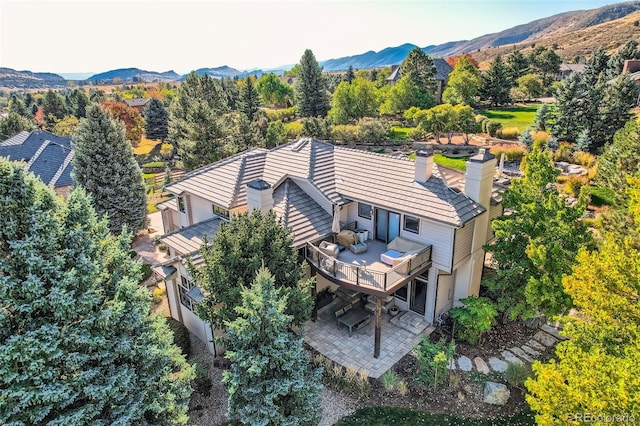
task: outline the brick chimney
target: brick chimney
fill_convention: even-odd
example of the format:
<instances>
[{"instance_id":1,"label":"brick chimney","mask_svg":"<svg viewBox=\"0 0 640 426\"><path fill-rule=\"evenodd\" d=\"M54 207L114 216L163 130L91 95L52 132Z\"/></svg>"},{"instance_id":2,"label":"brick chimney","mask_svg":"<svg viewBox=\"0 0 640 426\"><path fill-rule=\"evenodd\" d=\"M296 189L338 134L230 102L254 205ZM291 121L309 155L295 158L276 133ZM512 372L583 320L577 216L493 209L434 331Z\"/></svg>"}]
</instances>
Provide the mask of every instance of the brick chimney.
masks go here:
<instances>
[{"instance_id":1,"label":"brick chimney","mask_svg":"<svg viewBox=\"0 0 640 426\"><path fill-rule=\"evenodd\" d=\"M434 155L432 147L428 146L421 149L416 152L415 165L415 182L425 182L429 179L432 174L434 158Z\"/></svg>"},{"instance_id":2,"label":"brick chimney","mask_svg":"<svg viewBox=\"0 0 640 426\"><path fill-rule=\"evenodd\" d=\"M260 209L264 214L273 208L273 189L269 183L261 179L257 179L248 183L246 195L248 210L249 212L255 209Z\"/></svg>"}]
</instances>

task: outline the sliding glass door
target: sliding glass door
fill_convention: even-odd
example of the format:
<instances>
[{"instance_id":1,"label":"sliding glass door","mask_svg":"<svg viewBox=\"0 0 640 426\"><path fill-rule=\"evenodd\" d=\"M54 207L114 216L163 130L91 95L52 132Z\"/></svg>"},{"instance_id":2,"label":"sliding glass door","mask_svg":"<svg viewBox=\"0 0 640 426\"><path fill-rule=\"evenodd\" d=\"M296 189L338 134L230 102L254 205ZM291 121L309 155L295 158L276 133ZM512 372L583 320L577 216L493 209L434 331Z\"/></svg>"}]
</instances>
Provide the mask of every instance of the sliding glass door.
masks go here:
<instances>
[{"instance_id":1,"label":"sliding glass door","mask_svg":"<svg viewBox=\"0 0 640 426\"><path fill-rule=\"evenodd\" d=\"M400 214L383 209L375 208L376 232L376 239L377 239L386 243L390 242L400 234Z\"/></svg>"},{"instance_id":2,"label":"sliding glass door","mask_svg":"<svg viewBox=\"0 0 640 426\"><path fill-rule=\"evenodd\" d=\"M426 297L428 284L427 280L418 277L413 280L411 288L410 309L413 311L423 315L425 314L426 304Z\"/></svg>"}]
</instances>

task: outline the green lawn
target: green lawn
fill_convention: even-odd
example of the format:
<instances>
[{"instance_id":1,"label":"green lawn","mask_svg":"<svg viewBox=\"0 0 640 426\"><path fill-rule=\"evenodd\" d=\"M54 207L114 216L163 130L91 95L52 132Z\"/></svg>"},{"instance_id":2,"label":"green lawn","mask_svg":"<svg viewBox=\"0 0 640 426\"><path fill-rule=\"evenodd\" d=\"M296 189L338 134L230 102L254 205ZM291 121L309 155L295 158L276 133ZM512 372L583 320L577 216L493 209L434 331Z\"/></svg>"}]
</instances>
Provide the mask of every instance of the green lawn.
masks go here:
<instances>
[{"instance_id":1,"label":"green lawn","mask_svg":"<svg viewBox=\"0 0 640 426\"><path fill-rule=\"evenodd\" d=\"M489 420L469 419L434 413L422 412L404 408L387 406L380 407L369 407L358 410L352 415L342 418L335 426L385 426L389 425L400 426L449 426L524 426L535 425L535 421L531 412L519 413L505 418L494 420Z\"/></svg>"},{"instance_id":2,"label":"green lawn","mask_svg":"<svg viewBox=\"0 0 640 426\"><path fill-rule=\"evenodd\" d=\"M502 123L503 128L512 127L516 127L521 131L532 125L535 114L541 104L528 104L511 107L507 107L498 109L493 109L479 110L478 113L486 116L490 119Z\"/></svg>"},{"instance_id":3,"label":"green lawn","mask_svg":"<svg viewBox=\"0 0 640 426\"><path fill-rule=\"evenodd\" d=\"M434 156L434 162L437 164L457 170L462 171L462 172L466 171L466 163L469 157L450 158L443 155L437 152Z\"/></svg>"},{"instance_id":4,"label":"green lawn","mask_svg":"<svg viewBox=\"0 0 640 426\"><path fill-rule=\"evenodd\" d=\"M396 140L408 140L408 132L412 130L413 128L404 127L396 126L391 126L391 139Z\"/></svg>"}]
</instances>

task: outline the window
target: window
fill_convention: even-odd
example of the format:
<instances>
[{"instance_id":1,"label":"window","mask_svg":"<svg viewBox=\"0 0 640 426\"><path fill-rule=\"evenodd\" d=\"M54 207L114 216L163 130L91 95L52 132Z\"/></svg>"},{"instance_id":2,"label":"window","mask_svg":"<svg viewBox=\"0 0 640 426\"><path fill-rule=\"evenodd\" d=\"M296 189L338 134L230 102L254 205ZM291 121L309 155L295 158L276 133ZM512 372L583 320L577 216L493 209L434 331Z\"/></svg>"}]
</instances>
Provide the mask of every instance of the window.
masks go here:
<instances>
[{"instance_id":1,"label":"window","mask_svg":"<svg viewBox=\"0 0 640 426\"><path fill-rule=\"evenodd\" d=\"M185 206L184 199L182 196L178 196L177 198L178 208L180 212L185 213Z\"/></svg>"},{"instance_id":2,"label":"window","mask_svg":"<svg viewBox=\"0 0 640 426\"><path fill-rule=\"evenodd\" d=\"M404 230L414 233L418 234L419 232L419 222L420 222L418 218L407 215L405 215L404 218Z\"/></svg>"},{"instance_id":3,"label":"window","mask_svg":"<svg viewBox=\"0 0 640 426\"><path fill-rule=\"evenodd\" d=\"M358 203L358 216L364 218L371 220L371 216L372 206L369 204L362 203Z\"/></svg>"},{"instance_id":4,"label":"window","mask_svg":"<svg viewBox=\"0 0 640 426\"><path fill-rule=\"evenodd\" d=\"M179 296L181 304L191 311L194 311L194 303L192 299L187 296L187 292L194 287L194 283L190 280L183 276L181 276L181 280L178 284Z\"/></svg>"},{"instance_id":5,"label":"window","mask_svg":"<svg viewBox=\"0 0 640 426\"><path fill-rule=\"evenodd\" d=\"M220 207L216 206L217 205L212 205L212 210L214 214L224 218L229 219L229 211Z\"/></svg>"},{"instance_id":6,"label":"window","mask_svg":"<svg viewBox=\"0 0 640 426\"><path fill-rule=\"evenodd\" d=\"M405 284L405 286L397 290L394 294L398 299L405 301L407 301L407 287Z\"/></svg>"}]
</instances>

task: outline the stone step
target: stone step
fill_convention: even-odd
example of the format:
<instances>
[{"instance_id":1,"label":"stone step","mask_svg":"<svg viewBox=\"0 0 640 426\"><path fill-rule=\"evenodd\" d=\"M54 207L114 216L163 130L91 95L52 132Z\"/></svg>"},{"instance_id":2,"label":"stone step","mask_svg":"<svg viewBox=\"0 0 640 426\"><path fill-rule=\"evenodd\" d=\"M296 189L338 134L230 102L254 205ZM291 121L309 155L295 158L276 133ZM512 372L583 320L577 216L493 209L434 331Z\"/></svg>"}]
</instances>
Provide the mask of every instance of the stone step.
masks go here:
<instances>
[{"instance_id":1,"label":"stone step","mask_svg":"<svg viewBox=\"0 0 640 426\"><path fill-rule=\"evenodd\" d=\"M425 320L423 316L411 311L406 311L395 316L391 318L390 322L398 327L411 333L417 335L421 333L431 325Z\"/></svg>"},{"instance_id":2,"label":"stone step","mask_svg":"<svg viewBox=\"0 0 640 426\"><path fill-rule=\"evenodd\" d=\"M475 366L477 371L484 374L489 374L490 372L489 366L486 363L483 359L479 357L475 357L473 360Z\"/></svg>"},{"instance_id":3,"label":"stone step","mask_svg":"<svg viewBox=\"0 0 640 426\"><path fill-rule=\"evenodd\" d=\"M505 360L509 363L516 363L522 366L523 364L522 360L516 357L512 352L506 350L501 352L501 354Z\"/></svg>"},{"instance_id":4,"label":"stone step","mask_svg":"<svg viewBox=\"0 0 640 426\"><path fill-rule=\"evenodd\" d=\"M560 334L558 329L548 324L545 324L541 326L541 330L542 330L559 340L565 340L569 339L567 337Z\"/></svg>"},{"instance_id":5,"label":"stone step","mask_svg":"<svg viewBox=\"0 0 640 426\"><path fill-rule=\"evenodd\" d=\"M533 338L547 347L550 347L554 345L558 342L558 339L549 334L544 331L538 331L533 337Z\"/></svg>"},{"instance_id":6,"label":"stone step","mask_svg":"<svg viewBox=\"0 0 640 426\"><path fill-rule=\"evenodd\" d=\"M492 370L499 372L505 372L507 368L507 363L500 359L496 357L489 357L488 362Z\"/></svg>"},{"instance_id":7,"label":"stone step","mask_svg":"<svg viewBox=\"0 0 640 426\"><path fill-rule=\"evenodd\" d=\"M528 346L539 351L545 351L546 349L546 347L537 341L533 339L531 339L525 344Z\"/></svg>"},{"instance_id":8,"label":"stone step","mask_svg":"<svg viewBox=\"0 0 640 426\"><path fill-rule=\"evenodd\" d=\"M539 358L541 355L541 353L534 349L526 345L522 345L522 350L526 352L531 356L535 358Z\"/></svg>"},{"instance_id":9,"label":"stone step","mask_svg":"<svg viewBox=\"0 0 640 426\"><path fill-rule=\"evenodd\" d=\"M465 356L461 356L458 360L457 362L460 370L468 372L472 370L473 366L471 359Z\"/></svg>"},{"instance_id":10,"label":"stone step","mask_svg":"<svg viewBox=\"0 0 640 426\"><path fill-rule=\"evenodd\" d=\"M509 350L521 359L530 363L534 362L532 357L531 359L531 355L526 353L522 348L518 347L514 347Z\"/></svg>"}]
</instances>

